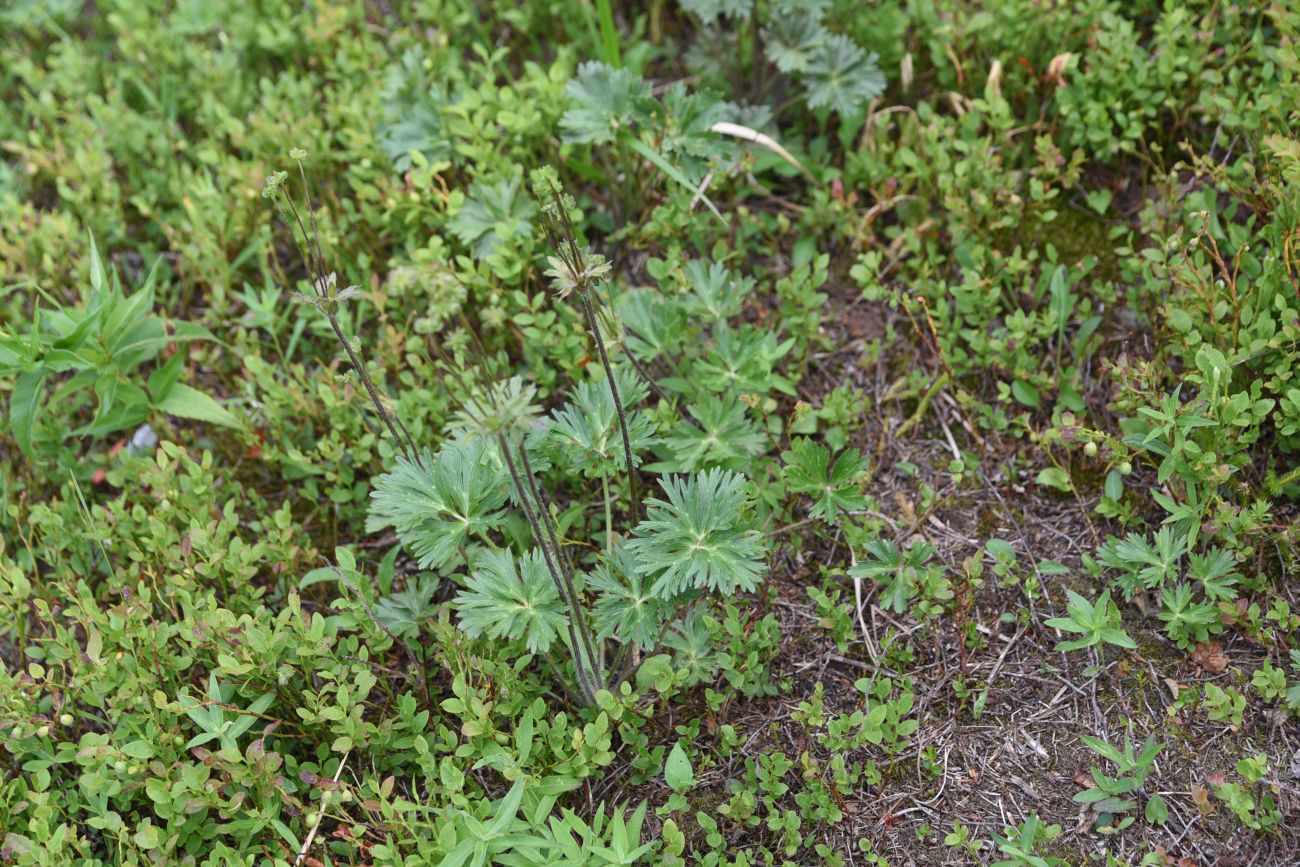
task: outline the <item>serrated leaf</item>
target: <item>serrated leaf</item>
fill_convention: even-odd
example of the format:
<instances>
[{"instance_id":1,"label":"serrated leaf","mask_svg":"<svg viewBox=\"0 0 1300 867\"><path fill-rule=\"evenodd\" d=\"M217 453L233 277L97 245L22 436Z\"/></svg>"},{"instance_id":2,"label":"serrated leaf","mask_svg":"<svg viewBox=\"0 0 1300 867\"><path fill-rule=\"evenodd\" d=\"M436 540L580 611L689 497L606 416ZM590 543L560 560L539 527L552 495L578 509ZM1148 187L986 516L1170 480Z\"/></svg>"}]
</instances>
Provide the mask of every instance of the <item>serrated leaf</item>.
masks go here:
<instances>
[{"instance_id":1,"label":"serrated leaf","mask_svg":"<svg viewBox=\"0 0 1300 867\"><path fill-rule=\"evenodd\" d=\"M465 202L447 226L462 242L471 247L475 256L485 257L493 253L503 244L517 238L530 236L532 229L532 220L537 208L526 195L521 194L522 178L517 175L491 184L476 180L470 185Z\"/></svg>"},{"instance_id":2,"label":"serrated leaf","mask_svg":"<svg viewBox=\"0 0 1300 867\"><path fill-rule=\"evenodd\" d=\"M616 69L604 63L589 61L580 66L576 77L565 87L570 105L560 121L565 141L576 143L601 144L614 140L621 131L645 116L638 105L641 101L649 98L651 93L650 84L627 69Z\"/></svg>"},{"instance_id":3,"label":"serrated leaf","mask_svg":"<svg viewBox=\"0 0 1300 867\"><path fill-rule=\"evenodd\" d=\"M865 508L866 498L860 493L860 484L865 474L867 462L856 449L846 449L831 464L831 452L826 446L814 443L807 438L798 438L792 442L791 449L782 454L789 491L810 495L814 502L808 514L833 523L839 512Z\"/></svg>"},{"instance_id":4,"label":"serrated leaf","mask_svg":"<svg viewBox=\"0 0 1300 867\"><path fill-rule=\"evenodd\" d=\"M368 533L393 526L404 545L418 558L420 568L437 568L455 556L460 545L471 535L481 535L500 525L504 518L502 508L506 502L505 473L498 464L495 452L483 439L447 441L436 457L425 451L419 462L399 456L395 469L376 478L371 494L372 502L366 525Z\"/></svg>"},{"instance_id":5,"label":"serrated leaf","mask_svg":"<svg viewBox=\"0 0 1300 867\"><path fill-rule=\"evenodd\" d=\"M802 14L787 14L778 10L772 15L770 25L762 31L766 56L783 72L789 74L800 74L808 71L817 52L830 34L813 16Z\"/></svg>"},{"instance_id":6,"label":"serrated leaf","mask_svg":"<svg viewBox=\"0 0 1300 867\"><path fill-rule=\"evenodd\" d=\"M530 653L545 653L560 634L566 631L568 623L565 609L541 551L534 549L517 560L508 549L484 551L475 563L466 587L454 599L463 631L473 637L484 635L494 639L524 640Z\"/></svg>"},{"instance_id":7,"label":"serrated leaf","mask_svg":"<svg viewBox=\"0 0 1300 867\"><path fill-rule=\"evenodd\" d=\"M663 439L674 458L650 468L661 470L692 471L718 465L729 468L741 468L766 448L766 441L758 427L750 418L746 406L734 397L709 396L687 406L688 412L698 425L682 419Z\"/></svg>"},{"instance_id":8,"label":"serrated leaf","mask_svg":"<svg viewBox=\"0 0 1300 867\"><path fill-rule=\"evenodd\" d=\"M721 18L725 17L741 19L747 19L751 13L753 0L682 0L681 5L683 9L697 16L704 25L711 25L715 23Z\"/></svg>"},{"instance_id":9,"label":"serrated leaf","mask_svg":"<svg viewBox=\"0 0 1300 867\"><path fill-rule=\"evenodd\" d=\"M569 401L553 414L551 424L547 432L547 440L555 451L556 458L590 478L605 477L626 471L626 457L622 443L616 406L608 381L602 375L599 379L581 381L570 395ZM641 377L621 369L615 369L615 381L624 406L634 462L640 464L637 453L659 442L654 433L654 424L648 413L634 408L644 400L649 388Z\"/></svg>"},{"instance_id":10,"label":"serrated leaf","mask_svg":"<svg viewBox=\"0 0 1300 867\"><path fill-rule=\"evenodd\" d=\"M825 37L814 50L805 79L808 104L811 108L828 107L842 116L850 116L862 111L870 101L884 92L885 78L876 63L876 56L865 51L847 36L836 34Z\"/></svg>"},{"instance_id":11,"label":"serrated leaf","mask_svg":"<svg viewBox=\"0 0 1300 867\"><path fill-rule=\"evenodd\" d=\"M634 538L626 544L637 560L637 571L655 578L653 592L667 598L691 590L717 590L727 594L753 591L759 583L764 566L765 547L760 534L748 526L749 504L743 475L716 469L689 477L669 476L660 483L667 499L651 498L647 503L647 518L633 529Z\"/></svg>"},{"instance_id":12,"label":"serrated leaf","mask_svg":"<svg viewBox=\"0 0 1300 867\"><path fill-rule=\"evenodd\" d=\"M653 593L646 575L637 571L635 561L625 545L617 545L609 562L602 562L587 578L587 586L598 594L592 609L592 622L600 639L614 637L623 643L634 643L647 652L658 642L660 629L671 608Z\"/></svg>"}]
</instances>

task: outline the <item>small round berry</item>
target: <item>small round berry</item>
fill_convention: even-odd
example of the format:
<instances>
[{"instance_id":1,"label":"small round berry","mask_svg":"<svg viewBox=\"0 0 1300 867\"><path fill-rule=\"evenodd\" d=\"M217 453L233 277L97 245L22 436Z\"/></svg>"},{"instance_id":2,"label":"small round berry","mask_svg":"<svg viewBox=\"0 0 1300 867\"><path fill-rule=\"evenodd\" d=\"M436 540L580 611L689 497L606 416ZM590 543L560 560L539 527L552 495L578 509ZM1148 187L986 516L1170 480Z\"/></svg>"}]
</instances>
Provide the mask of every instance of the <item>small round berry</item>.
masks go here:
<instances>
[{"instance_id":1,"label":"small round berry","mask_svg":"<svg viewBox=\"0 0 1300 867\"><path fill-rule=\"evenodd\" d=\"M1129 475L1132 471L1132 466L1129 461L1125 461L1120 464L1118 468L1121 475Z\"/></svg>"},{"instance_id":2,"label":"small round berry","mask_svg":"<svg viewBox=\"0 0 1300 867\"><path fill-rule=\"evenodd\" d=\"M1089 441L1084 445L1084 454L1089 457L1094 457L1098 451L1098 447L1095 442Z\"/></svg>"}]
</instances>

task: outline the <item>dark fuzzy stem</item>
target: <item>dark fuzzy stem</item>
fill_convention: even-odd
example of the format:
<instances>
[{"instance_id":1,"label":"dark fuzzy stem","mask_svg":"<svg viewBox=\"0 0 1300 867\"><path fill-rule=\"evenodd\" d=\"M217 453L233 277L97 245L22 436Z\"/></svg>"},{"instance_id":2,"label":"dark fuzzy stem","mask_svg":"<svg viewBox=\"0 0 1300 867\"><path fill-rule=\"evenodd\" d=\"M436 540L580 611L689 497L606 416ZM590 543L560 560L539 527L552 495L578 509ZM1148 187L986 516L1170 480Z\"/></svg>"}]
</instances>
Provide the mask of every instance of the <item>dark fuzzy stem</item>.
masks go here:
<instances>
[{"instance_id":1,"label":"dark fuzzy stem","mask_svg":"<svg viewBox=\"0 0 1300 867\"><path fill-rule=\"evenodd\" d=\"M592 678L598 689L603 687L603 675L598 664L590 632L582 615L583 610L576 592L572 562L559 543L558 536L545 499L540 493L526 451L521 441L519 451L524 467L524 476L540 514L539 519L547 534L552 548L564 575L568 596L566 602L572 609L574 618L578 621L578 633L583 642L585 652L591 668Z\"/></svg>"},{"instance_id":2,"label":"dark fuzzy stem","mask_svg":"<svg viewBox=\"0 0 1300 867\"><path fill-rule=\"evenodd\" d=\"M641 510L636 470L625 411L614 376L614 372L608 358L593 307L590 288L585 285L581 289L581 298L584 310L601 362L606 374L611 395L616 409L625 456L627 476L629 484L633 523L641 521Z\"/></svg>"},{"instance_id":3,"label":"dark fuzzy stem","mask_svg":"<svg viewBox=\"0 0 1300 867\"><path fill-rule=\"evenodd\" d=\"M336 317L333 313L326 312L326 317L362 383L372 403L383 420L400 451L419 466L423 465L412 436L397 416L386 408L378 391L361 360L351 346Z\"/></svg>"},{"instance_id":4,"label":"dark fuzzy stem","mask_svg":"<svg viewBox=\"0 0 1300 867\"><path fill-rule=\"evenodd\" d=\"M505 434L498 432L497 440L520 502L520 506L531 529L541 548L548 571L561 598L570 609L570 615L567 627L575 672L584 701L593 702L596 691L594 670L589 674L582 659L583 645L579 642L576 623L580 612L567 592L566 581L552 555L547 539L531 506L528 494L513 458Z\"/></svg>"},{"instance_id":5,"label":"dark fuzzy stem","mask_svg":"<svg viewBox=\"0 0 1300 867\"><path fill-rule=\"evenodd\" d=\"M585 254L578 246L576 230L571 221L562 191L555 186L552 190L554 217L542 223L549 242L554 247L569 273L578 292L590 332L608 381L609 388L615 405L624 451L634 525L642 518L636 470L625 411L595 313L596 306Z\"/></svg>"},{"instance_id":6,"label":"dark fuzzy stem","mask_svg":"<svg viewBox=\"0 0 1300 867\"><path fill-rule=\"evenodd\" d=\"M333 307L335 301L328 296L328 280L329 274L321 245L305 171L300 164L299 168L310 227L309 231L291 197L286 194L284 199L302 237L301 243L289 227L306 267L316 301L315 305L325 317L367 392L368 396L388 430L400 452L419 466L424 466L411 434L399 417L385 406L377 387L343 331Z\"/></svg>"}]
</instances>

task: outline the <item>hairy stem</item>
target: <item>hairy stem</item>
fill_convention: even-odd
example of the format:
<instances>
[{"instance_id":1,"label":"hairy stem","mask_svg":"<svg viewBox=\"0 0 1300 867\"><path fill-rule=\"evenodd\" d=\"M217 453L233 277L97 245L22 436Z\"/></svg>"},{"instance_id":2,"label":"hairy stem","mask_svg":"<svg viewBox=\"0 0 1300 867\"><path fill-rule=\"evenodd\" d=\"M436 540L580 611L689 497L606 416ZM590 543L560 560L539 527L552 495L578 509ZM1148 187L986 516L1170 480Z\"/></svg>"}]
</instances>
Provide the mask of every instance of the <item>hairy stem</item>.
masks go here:
<instances>
[{"instance_id":1,"label":"hairy stem","mask_svg":"<svg viewBox=\"0 0 1300 867\"><path fill-rule=\"evenodd\" d=\"M625 411L595 314L591 290L585 281L580 290L580 295L587 320L601 362L605 372L618 419L625 458L632 510L633 522L638 522L641 517L641 510L636 470Z\"/></svg>"},{"instance_id":2,"label":"hairy stem","mask_svg":"<svg viewBox=\"0 0 1300 867\"><path fill-rule=\"evenodd\" d=\"M566 581L556 561L560 555L556 550L554 559L549 545L531 505L528 492L522 480L504 433L498 432L497 441L520 502L521 508L533 534L541 548L546 566L558 593L570 611L567 628L575 674L584 701L593 702L596 692L594 671L589 675L586 665L582 659L583 645L579 642L576 624L580 623L579 616L581 612L567 592Z\"/></svg>"},{"instance_id":3,"label":"hairy stem","mask_svg":"<svg viewBox=\"0 0 1300 867\"><path fill-rule=\"evenodd\" d=\"M577 631L588 659L592 678L598 689L603 687L603 674L595 653L593 641L578 598L574 582L573 565L558 542L558 535L549 514L549 509L543 497L540 493L526 451L521 441L519 451L524 467L524 477L539 512L539 521L544 528L561 569L568 596L566 600L572 611L572 617L578 624Z\"/></svg>"},{"instance_id":4,"label":"hairy stem","mask_svg":"<svg viewBox=\"0 0 1300 867\"><path fill-rule=\"evenodd\" d=\"M362 382L373 405L388 429L400 451L409 459L422 466L421 460L413 439L409 431L396 415L385 407L377 388L370 377L364 365L344 333L335 314L326 311L326 317L337 338Z\"/></svg>"}]
</instances>

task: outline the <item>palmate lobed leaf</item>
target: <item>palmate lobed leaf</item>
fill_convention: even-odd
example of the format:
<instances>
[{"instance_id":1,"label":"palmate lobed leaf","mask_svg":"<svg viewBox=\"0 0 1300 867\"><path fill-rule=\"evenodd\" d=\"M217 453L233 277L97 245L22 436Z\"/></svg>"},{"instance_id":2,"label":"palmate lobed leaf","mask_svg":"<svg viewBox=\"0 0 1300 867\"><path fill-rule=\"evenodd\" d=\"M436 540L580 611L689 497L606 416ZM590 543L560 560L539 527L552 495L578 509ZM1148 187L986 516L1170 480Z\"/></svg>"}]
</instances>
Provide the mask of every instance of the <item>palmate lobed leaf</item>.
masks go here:
<instances>
[{"instance_id":1,"label":"palmate lobed leaf","mask_svg":"<svg viewBox=\"0 0 1300 867\"><path fill-rule=\"evenodd\" d=\"M620 434L616 409L608 382L603 376L579 383L566 404L554 413L546 437L561 460L591 478L626 471L626 458ZM627 410L626 416L634 463L640 464L636 453L657 443L652 420L646 412L632 408L643 401L648 391L647 384L638 376L617 368L615 378L619 393Z\"/></svg>"},{"instance_id":2,"label":"palmate lobed leaf","mask_svg":"<svg viewBox=\"0 0 1300 867\"><path fill-rule=\"evenodd\" d=\"M797 74L806 72L812 63L814 53L830 35L815 16L804 14L785 14L779 11L773 14L770 25L763 30L764 46L767 57L784 73Z\"/></svg>"},{"instance_id":3,"label":"palmate lobed leaf","mask_svg":"<svg viewBox=\"0 0 1300 867\"><path fill-rule=\"evenodd\" d=\"M613 637L624 643L635 643L644 650L651 650L658 641L661 625L673 609L654 593L650 585L648 576L638 571L636 562L624 544L614 549L610 562L602 562L587 578L587 586L596 591L597 597L592 609L592 620L598 637L602 639Z\"/></svg>"},{"instance_id":4,"label":"palmate lobed leaf","mask_svg":"<svg viewBox=\"0 0 1300 867\"><path fill-rule=\"evenodd\" d=\"M790 492L808 494L815 500L808 513L813 517L819 517L829 522L834 522L839 512L864 508L867 500L860 492L860 485L867 467L867 460L855 449L846 449L831 463L831 450L824 445L813 443L808 437L794 439L790 449L781 455L786 465L785 474Z\"/></svg>"},{"instance_id":5,"label":"palmate lobed leaf","mask_svg":"<svg viewBox=\"0 0 1300 867\"><path fill-rule=\"evenodd\" d=\"M873 99L883 93L885 85L884 77L876 62L876 56L868 53L847 36L836 34L825 37L814 49L805 80L808 105L813 108L829 107L841 115L851 115L862 110Z\"/></svg>"},{"instance_id":6,"label":"palmate lobed leaf","mask_svg":"<svg viewBox=\"0 0 1300 867\"><path fill-rule=\"evenodd\" d=\"M495 252L499 246L514 239L530 235L533 227L532 218L536 212L534 204L521 192L522 176L516 175L491 184L476 180L470 186L465 202L447 226L462 242L471 247L476 257L485 257Z\"/></svg>"},{"instance_id":7,"label":"palmate lobed leaf","mask_svg":"<svg viewBox=\"0 0 1300 867\"><path fill-rule=\"evenodd\" d=\"M638 560L637 573L655 578L652 592L664 598L674 597L691 590L718 590L728 594L756 589L764 567L765 547L760 534L748 526L749 506L745 478L738 473L715 469L689 477L669 476L660 483L667 499L649 499L646 519L636 526L633 539L626 544Z\"/></svg>"},{"instance_id":8,"label":"palmate lobed leaf","mask_svg":"<svg viewBox=\"0 0 1300 867\"><path fill-rule=\"evenodd\" d=\"M939 550L933 544L922 541L915 542L904 552L891 540L878 539L865 544L866 556L849 570L850 577L865 578L881 584L879 600L882 607L900 614L907 610L919 587L931 583L939 576L940 570L929 562Z\"/></svg>"},{"instance_id":9,"label":"palmate lobed leaf","mask_svg":"<svg viewBox=\"0 0 1300 867\"><path fill-rule=\"evenodd\" d=\"M460 616L461 628L472 637L483 635L496 639L524 640L529 653L544 653L567 628L568 620L563 602L549 573L542 552L536 548L517 559L508 549L488 550L480 555L468 579L467 588L456 595L454 604Z\"/></svg>"},{"instance_id":10,"label":"palmate lobed leaf","mask_svg":"<svg viewBox=\"0 0 1300 867\"><path fill-rule=\"evenodd\" d=\"M561 119L565 142L601 144L613 141L620 130L648 116L640 104L651 97L651 85L627 69L615 69L605 63L590 61L580 65L576 78L565 88L571 104Z\"/></svg>"},{"instance_id":11,"label":"palmate lobed leaf","mask_svg":"<svg viewBox=\"0 0 1300 867\"><path fill-rule=\"evenodd\" d=\"M400 637L412 637L418 634L421 625L434 614L432 602L438 583L437 576L425 575L408 582L407 587L403 590L389 594L375 603L374 616L387 630Z\"/></svg>"},{"instance_id":12,"label":"palmate lobed leaf","mask_svg":"<svg viewBox=\"0 0 1300 867\"><path fill-rule=\"evenodd\" d=\"M471 534L481 535L498 526L505 518L502 509L506 501L505 475L486 440L454 440L444 444L436 457L425 450L419 463L402 456L392 471L377 477L371 494L372 502L366 525L370 533L391 526L397 531L400 540L418 559L420 568L436 568L446 563Z\"/></svg>"},{"instance_id":13,"label":"palmate lobed leaf","mask_svg":"<svg viewBox=\"0 0 1300 867\"><path fill-rule=\"evenodd\" d=\"M733 397L708 396L697 402L688 405L686 409L699 425L683 420L673 427L663 441L673 457L650 468L657 470L695 471L710 465L719 465L729 468L744 466L754 456L762 453L765 447L765 440L757 425L750 419L745 405Z\"/></svg>"},{"instance_id":14,"label":"palmate lobed leaf","mask_svg":"<svg viewBox=\"0 0 1300 867\"><path fill-rule=\"evenodd\" d=\"M785 378L775 372L777 363L790 351L794 344L793 338L779 343L774 333L746 325L736 329L723 322L713 329L713 343L704 356L693 364L691 379L697 393L766 394L773 389L791 395L795 394L793 388Z\"/></svg>"}]
</instances>

